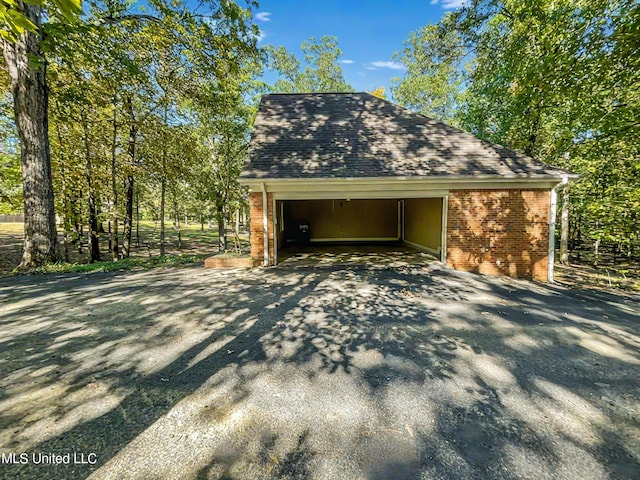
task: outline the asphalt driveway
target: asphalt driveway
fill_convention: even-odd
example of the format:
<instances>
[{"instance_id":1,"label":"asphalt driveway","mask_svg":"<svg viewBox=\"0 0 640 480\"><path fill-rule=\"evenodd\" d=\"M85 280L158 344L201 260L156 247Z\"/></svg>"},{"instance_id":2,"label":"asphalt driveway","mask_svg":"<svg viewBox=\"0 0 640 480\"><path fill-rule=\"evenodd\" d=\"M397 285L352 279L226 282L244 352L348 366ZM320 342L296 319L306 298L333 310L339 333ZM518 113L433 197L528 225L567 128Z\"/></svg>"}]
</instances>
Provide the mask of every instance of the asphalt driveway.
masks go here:
<instances>
[{"instance_id":1,"label":"asphalt driveway","mask_svg":"<svg viewBox=\"0 0 640 480\"><path fill-rule=\"evenodd\" d=\"M456 272L435 263L427 266L301 265L247 271L219 271L194 268L104 274L19 277L0 280L0 478L64 479L294 479L638 479L640 466L640 299Z\"/></svg>"}]
</instances>

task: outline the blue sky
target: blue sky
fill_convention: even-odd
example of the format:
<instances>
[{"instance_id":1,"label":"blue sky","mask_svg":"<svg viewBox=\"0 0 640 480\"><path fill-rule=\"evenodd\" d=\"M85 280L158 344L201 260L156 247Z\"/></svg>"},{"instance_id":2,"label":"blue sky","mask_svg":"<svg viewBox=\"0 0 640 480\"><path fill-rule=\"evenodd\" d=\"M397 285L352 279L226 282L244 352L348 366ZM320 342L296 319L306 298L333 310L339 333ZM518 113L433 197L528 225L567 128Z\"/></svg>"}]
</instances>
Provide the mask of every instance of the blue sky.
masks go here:
<instances>
[{"instance_id":1,"label":"blue sky","mask_svg":"<svg viewBox=\"0 0 640 480\"><path fill-rule=\"evenodd\" d=\"M459 7L465 0L398 0L394 1L370 0L261 0L254 20L261 30L260 45L282 45L301 59L300 44L312 36L319 38L325 35L332 35L338 38L339 45L343 53L341 65L346 79L357 91L369 91L384 85L388 94L391 77L402 77L403 71L400 65L392 61L393 53L402 49L403 41L407 39L410 32L430 23L439 21L445 12ZM273 81L274 75L268 73L264 76L267 81Z\"/></svg>"}]
</instances>

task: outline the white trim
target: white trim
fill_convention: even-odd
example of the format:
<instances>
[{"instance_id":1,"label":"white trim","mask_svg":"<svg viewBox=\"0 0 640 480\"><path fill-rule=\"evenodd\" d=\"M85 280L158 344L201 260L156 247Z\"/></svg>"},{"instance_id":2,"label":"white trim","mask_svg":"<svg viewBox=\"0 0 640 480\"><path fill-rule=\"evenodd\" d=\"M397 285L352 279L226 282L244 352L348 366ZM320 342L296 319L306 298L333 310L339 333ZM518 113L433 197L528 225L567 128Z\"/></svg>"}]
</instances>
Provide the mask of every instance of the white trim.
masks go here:
<instances>
[{"instance_id":1,"label":"white trim","mask_svg":"<svg viewBox=\"0 0 640 480\"><path fill-rule=\"evenodd\" d=\"M549 227L548 258L548 272L547 279L549 283L554 283L555 251L555 234L557 215L557 188L568 183L568 176L565 176L560 183L553 187L550 191L550 204Z\"/></svg>"},{"instance_id":2,"label":"white trim","mask_svg":"<svg viewBox=\"0 0 640 480\"><path fill-rule=\"evenodd\" d=\"M399 219L401 228L400 234L400 238L403 242L405 238L405 201L406 200L402 199L398 202L400 208L401 218Z\"/></svg>"},{"instance_id":3,"label":"white trim","mask_svg":"<svg viewBox=\"0 0 640 480\"><path fill-rule=\"evenodd\" d=\"M281 220L281 222L279 230L281 233L284 232L285 227L284 222L284 213L283 209L284 207L284 203L282 202L281 201L280 206L281 206L279 214L280 215L279 217ZM276 200L274 197L274 201Z\"/></svg>"},{"instance_id":4,"label":"white trim","mask_svg":"<svg viewBox=\"0 0 640 480\"><path fill-rule=\"evenodd\" d=\"M278 221L278 215L276 207L277 203L275 198L272 199L273 203L273 220L274 242L274 265L278 265L278 227L277 229Z\"/></svg>"},{"instance_id":5,"label":"white trim","mask_svg":"<svg viewBox=\"0 0 640 480\"><path fill-rule=\"evenodd\" d=\"M248 186L252 189L260 188L263 183L270 192L321 192L329 190L342 191L390 191L470 189L506 189L510 188L517 189L531 188L549 189L556 185L561 177L552 175L531 177L512 176L479 175L476 176L420 177L380 177L358 178L307 178L303 179L293 178L275 179L271 178L257 179L239 179L239 184ZM567 175L572 178L577 175Z\"/></svg>"},{"instance_id":6,"label":"white trim","mask_svg":"<svg viewBox=\"0 0 640 480\"><path fill-rule=\"evenodd\" d=\"M447 233L448 211L448 195L442 196L442 201L441 216L442 220L441 233L441 250L440 254L442 263L447 264L447 259L446 255L447 249Z\"/></svg>"},{"instance_id":7,"label":"white trim","mask_svg":"<svg viewBox=\"0 0 640 480\"><path fill-rule=\"evenodd\" d=\"M345 188L344 190L308 191L288 192L278 191L273 193L274 198L278 200L329 200L348 199L352 200L363 199L393 199L416 198L439 198L449 193L446 191L437 190L433 191L387 190L368 190L356 191Z\"/></svg>"},{"instance_id":8,"label":"white trim","mask_svg":"<svg viewBox=\"0 0 640 480\"><path fill-rule=\"evenodd\" d=\"M442 252L439 250L430 248L420 244L406 240L403 240L403 243L405 243L419 250L422 250L434 255L438 255Z\"/></svg>"},{"instance_id":9,"label":"white trim","mask_svg":"<svg viewBox=\"0 0 640 480\"><path fill-rule=\"evenodd\" d=\"M268 213L267 196L267 192L264 183L261 185L262 193L263 224L264 248L263 263L265 267L269 266L269 250L268 227Z\"/></svg>"},{"instance_id":10,"label":"white trim","mask_svg":"<svg viewBox=\"0 0 640 480\"><path fill-rule=\"evenodd\" d=\"M327 242L356 242L379 241L398 241L401 239L398 237L357 237L335 238L310 238L310 243Z\"/></svg>"},{"instance_id":11,"label":"white trim","mask_svg":"<svg viewBox=\"0 0 640 480\"><path fill-rule=\"evenodd\" d=\"M399 241L402 237L402 230L401 232L402 224L402 209L401 204L404 200L398 200L397 203L397 211L398 209L397 216L397 234Z\"/></svg>"},{"instance_id":12,"label":"white trim","mask_svg":"<svg viewBox=\"0 0 640 480\"><path fill-rule=\"evenodd\" d=\"M401 176L387 177L383 176L367 177L319 177L297 178L275 178L271 177L257 178L238 178L239 184L246 185L265 183L298 183L302 184L311 183L340 183L344 182L357 183L392 183L417 182L436 183L444 181L461 181L479 183L488 181L492 182L517 181L524 183L530 182L547 181L556 181L556 183L563 178L578 178L580 175L565 173L556 175L537 175L533 176L521 175L458 175L436 176Z\"/></svg>"},{"instance_id":13,"label":"white trim","mask_svg":"<svg viewBox=\"0 0 640 480\"><path fill-rule=\"evenodd\" d=\"M549 230L548 253L548 273L547 278L548 282L553 283L554 279L555 248L555 233L556 213L557 193L555 188L552 188L550 194L550 213Z\"/></svg>"}]
</instances>

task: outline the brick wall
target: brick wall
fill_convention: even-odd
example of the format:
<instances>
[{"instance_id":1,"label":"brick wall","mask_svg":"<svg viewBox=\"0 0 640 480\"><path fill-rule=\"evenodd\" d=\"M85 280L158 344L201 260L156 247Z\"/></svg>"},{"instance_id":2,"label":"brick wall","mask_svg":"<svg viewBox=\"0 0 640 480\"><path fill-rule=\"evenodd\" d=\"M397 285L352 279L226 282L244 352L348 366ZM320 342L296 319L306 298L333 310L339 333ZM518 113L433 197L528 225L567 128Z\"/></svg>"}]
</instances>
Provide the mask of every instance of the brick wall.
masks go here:
<instances>
[{"instance_id":1,"label":"brick wall","mask_svg":"<svg viewBox=\"0 0 640 480\"><path fill-rule=\"evenodd\" d=\"M250 208L250 224L251 246L251 255L253 259L258 260L263 264L264 254L264 238L263 215L263 207L262 202L263 196L262 192L251 192L249 200ZM267 197L268 231L269 243L269 257L270 265L274 265L274 250L275 252L274 239L273 206L273 195L268 192Z\"/></svg>"},{"instance_id":2,"label":"brick wall","mask_svg":"<svg viewBox=\"0 0 640 480\"><path fill-rule=\"evenodd\" d=\"M447 225L447 264L455 269L485 274L492 274L531 278L543 281L547 281L550 196L550 190L456 190L449 193Z\"/></svg>"}]
</instances>

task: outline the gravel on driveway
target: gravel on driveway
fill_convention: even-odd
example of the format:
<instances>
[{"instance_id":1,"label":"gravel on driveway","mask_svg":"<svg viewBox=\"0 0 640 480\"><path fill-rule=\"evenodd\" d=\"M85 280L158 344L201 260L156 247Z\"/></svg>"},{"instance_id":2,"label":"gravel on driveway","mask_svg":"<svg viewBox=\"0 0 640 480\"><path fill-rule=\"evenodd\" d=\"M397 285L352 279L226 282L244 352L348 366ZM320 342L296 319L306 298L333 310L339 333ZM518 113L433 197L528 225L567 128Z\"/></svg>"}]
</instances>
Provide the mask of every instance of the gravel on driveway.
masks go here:
<instances>
[{"instance_id":1,"label":"gravel on driveway","mask_svg":"<svg viewBox=\"0 0 640 480\"><path fill-rule=\"evenodd\" d=\"M635 479L640 478L640 298L455 272L437 263L420 266L307 265L303 263L266 269L220 271L191 268L83 275L79 274L0 278L0 478L33 479L548 479Z\"/></svg>"}]
</instances>

